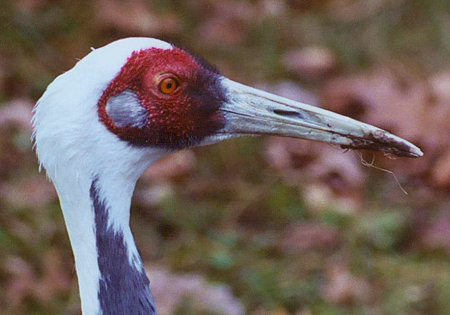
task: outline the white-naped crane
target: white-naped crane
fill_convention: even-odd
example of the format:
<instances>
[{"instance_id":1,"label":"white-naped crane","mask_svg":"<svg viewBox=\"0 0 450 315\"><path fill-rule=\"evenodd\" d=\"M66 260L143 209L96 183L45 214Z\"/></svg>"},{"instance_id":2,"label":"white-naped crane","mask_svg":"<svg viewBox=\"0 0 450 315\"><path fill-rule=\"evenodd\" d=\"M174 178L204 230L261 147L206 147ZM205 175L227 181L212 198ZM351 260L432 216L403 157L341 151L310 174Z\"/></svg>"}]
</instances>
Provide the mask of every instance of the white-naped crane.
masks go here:
<instances>
[{"instance_id":1,"label":"white-naped crane","mask_svg":"<svg viewBox=\"0 0 450 315\"><path fill-rule=\"evenodd\" d=\"M113 42L88 54L70 70L59 76L50 85L35 106L33 120L34 131L33 139L40 164L54 184L58 194L74 255L83 314L157 314L145 269L129 225L131 199L136 182L143 172L156 160L170 153L183 148L210 144L233 137L266 134L307 139L335 144L351 149L371 149L407 157L422 157L420 149L407 141L375 127L329 111L294 101L243 85L226 78L205 61L172 44L152 38L128 38Z\"/></svg>"}]
</instances>

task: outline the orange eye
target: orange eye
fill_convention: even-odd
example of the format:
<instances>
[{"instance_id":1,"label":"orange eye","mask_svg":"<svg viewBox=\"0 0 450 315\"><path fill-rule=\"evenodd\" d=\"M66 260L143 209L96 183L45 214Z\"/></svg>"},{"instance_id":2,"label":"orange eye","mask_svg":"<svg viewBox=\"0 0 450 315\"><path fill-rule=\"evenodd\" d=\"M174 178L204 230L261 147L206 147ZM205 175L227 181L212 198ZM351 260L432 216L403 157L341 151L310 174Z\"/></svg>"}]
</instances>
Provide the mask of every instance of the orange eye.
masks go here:
<instances>
[{"instance_id":1,"label":"orange eye","mask_svg":"<svg viewBox=\"0 0 450 315\"><path fill-rule=\"evenodd\" d=\"M167 94L173 94L179 85L178 81L175 78L171 77L167 77L160 82L159 88L162 93Z\"/></svg>"}]
</instances>

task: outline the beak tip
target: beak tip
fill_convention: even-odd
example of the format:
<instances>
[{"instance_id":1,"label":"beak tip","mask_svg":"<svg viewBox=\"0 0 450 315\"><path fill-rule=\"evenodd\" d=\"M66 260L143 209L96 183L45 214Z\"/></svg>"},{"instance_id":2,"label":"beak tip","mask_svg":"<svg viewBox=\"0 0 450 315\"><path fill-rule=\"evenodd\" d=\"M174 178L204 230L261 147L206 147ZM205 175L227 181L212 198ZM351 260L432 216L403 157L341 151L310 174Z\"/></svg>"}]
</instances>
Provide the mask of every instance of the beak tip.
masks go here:
<instances>
[{"instance_id":1,"label":"beak tip","mask_svg":"<svg viewBox=\"0 0 450 315\"><path fill-rule=\"evenodd\" d=\"M342 148L347 149L365 149L384 152L388 154L392 154L399 157L407 157L416 158L421 157L424 155L420 148L409 142L405 140L386 131L379 129L374 130L366 133L364 137L347 137L351 140L349 144L341 145Z\"/></svg>"},{"instance_id":2,"label":"beak tip","mask_svg":"<svg viewBox=\"0 0 450 315\"><path fill-rule=\"evenodd\" d=\"M412 145L410 151L411 157L418 158L416 157L421 157L425 154L421 151L421 149L416 146Z\"/></svg>"},{"instance_id":3,"label":"beak tip","mask_svg":"<svg viewBox=\"0 0 450 315\"><path fill-rule=\"evenodd\" d=\"M422 157L424 155L421 149L415 145L408 141L393 135L389 135L392 140L395 140L392 147L393 147L393 153L399 156L411 157L414 158Z\"/></svg>"},{"instance_id":4,"label":"beak tip","mask_svg":"<svg viewBox=\"0 0 450 315\"><path fill-rule=\"evenodd\" d=\"M371 133L371 138L375 140L380 144L383 144L379 147L380 151L391 153L398 156L411 157L415 158L423 156L423 153L420 148L419 148L410 142L397 136L390 133L384 130L378 129Z\"/></svg>"}]
</instances>

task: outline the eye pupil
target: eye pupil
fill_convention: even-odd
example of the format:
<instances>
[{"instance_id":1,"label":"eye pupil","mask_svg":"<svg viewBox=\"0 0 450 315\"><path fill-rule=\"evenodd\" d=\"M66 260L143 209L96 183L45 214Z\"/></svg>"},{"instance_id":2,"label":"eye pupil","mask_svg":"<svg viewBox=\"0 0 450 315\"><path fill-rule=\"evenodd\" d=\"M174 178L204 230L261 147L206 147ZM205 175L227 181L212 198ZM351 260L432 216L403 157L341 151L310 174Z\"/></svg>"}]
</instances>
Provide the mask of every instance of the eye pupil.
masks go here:
<instances>
[{"instance_id":1,"label":"eye pupil","mask_svg":"<svg viewBox=\"0 0 450 315\"><path fill-rule=\"evenodd\" d=\"M170 94L174 93L178 86L178 81L175 79L171 77L161 80L160 87L159 87L161 92L165 94Z\"/></svg>"}]
</instances>

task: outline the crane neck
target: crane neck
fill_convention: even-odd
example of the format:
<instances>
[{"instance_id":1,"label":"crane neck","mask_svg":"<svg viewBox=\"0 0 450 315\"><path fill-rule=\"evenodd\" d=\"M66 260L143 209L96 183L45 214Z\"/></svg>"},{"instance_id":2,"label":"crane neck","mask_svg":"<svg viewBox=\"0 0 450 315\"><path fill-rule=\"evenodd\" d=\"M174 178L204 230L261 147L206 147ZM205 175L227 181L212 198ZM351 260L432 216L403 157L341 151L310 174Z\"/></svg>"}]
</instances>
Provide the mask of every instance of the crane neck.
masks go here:
<instances>
[{"instance_id":1,"label":"crane neck","mask_svg":"<svg viewBox=\"0 0 450 315\"><path fill-rule=\"evenodd\" d=\"M99 178L95 177L92 182L89 192L92 202L95 221L95 237L97 253L97 261L100 274L98 281L98 300L103 314L156 314L155 305L150 288L150 282L146 275L144 266L129 225L129 207L131 200L131 195L127 195L127 208L114 208L102 194Z\"/></svg>"},{"instance_id":2,"label":"crane neck","mask_svg":"<svg viewBox=\"0 0 450 315\"><path fill-rule=\"evenodd\" d=\"M105 171L88 175L76 176L67 176L60 173L54 181L60 200L75 259L83 314L157 314L148 279L129 224L131 198L138 178L147 165L132 175Z\"/></svg>"}]
</instances>

